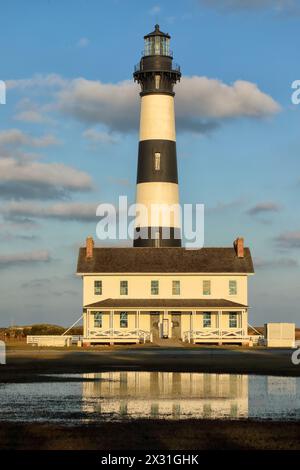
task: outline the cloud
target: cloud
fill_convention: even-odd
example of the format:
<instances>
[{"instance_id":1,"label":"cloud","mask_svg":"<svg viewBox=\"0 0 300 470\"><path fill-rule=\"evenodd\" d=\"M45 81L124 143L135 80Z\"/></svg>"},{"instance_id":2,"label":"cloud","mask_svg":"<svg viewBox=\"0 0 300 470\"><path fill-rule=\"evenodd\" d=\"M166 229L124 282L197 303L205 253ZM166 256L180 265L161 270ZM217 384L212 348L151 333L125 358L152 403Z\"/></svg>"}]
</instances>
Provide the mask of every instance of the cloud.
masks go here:
<instances>
[{"instance_id":1,"label":"cloud","mask_svg":"<svg viewBox=\"0 0 300 470\"><path fill-rule=\"evenodd\" d=\"M267 10L271 11L277 14L292 13L300 13L300 8L297 0L199 0L200 4L217 10L223 12L237 12L247 10L245 11Z\"/></svg>"},{"instance_id":2,"label":"cloud","mask_svg":"<svg viewBox=\"0 0 300 470\"><path fill-rule=\"evenodd\" d=\"M37 241L40 237L36 235L30 234L32 235L20 234L8 232L3 232L1 233L0 234L0 240L4 241L19 240L32 242L30 241Z\"/></svg>"},{"instance_id":3,"label":"cloud","mask_svg":"<svg viewBox=\"0 0 300 470\"><path fill-rule=\"evenodd\" d=\"M278 204L274 202L261 202L250 208L247 212L250 215L254 215L263 214L267 213L278 212L281 210L281 206Z\"/></svg>"},{"instance_id":4,"label":"cloud","mask_svg":"<svg viewBox=\"0 0 300 470\"><path fill-rule=\"evenodd\" d=\"M5 81L7 90L14 89L22 90L32 88L36 89L38 88L42 89L49 88L61 88L68 85L68 80L67 80L56 74L51 74L45 75L37 74L30 78L23 79L9 80Z\"/></svg>"},{"instance_id":5,"label":"cloud","mask_svg":"<svg viewBox=\"0 0 300 470\"><path fill-rule=\"evenodd\" d=\"M255 268L259 269L278 268L288 268L299 267L299 264L297 260L290 258L282 258L269 260L269 259L256 258L255 260L254 258L254 264Z\"/></svg>"},{"instance_id":6,"label":"cloud","mask_svg":"<svg viewBox=\"0 0 300 470\"><path fill-rule=\"evenodd\" d=\"M15 119L19 121L35 123L42 123L47 121L47 119L39 112L35 110L29 110L25 111L22 111L18 113L15 115Z\"/></svg>"},{"instance_id":7,"label":"cloud","mask_svg":"<svg viewBox=\"0 0 300 470\"><path fill-rule=\"evenodd\" d=\"M37 124L53 122L46 114L49 110L49 106L45 105L37 104L33 102L28 98L23 98L17 105L18 112L14 117L15 120L24 122L28 122Z\"/></svg>"},{"instance_id":8,"label":"cloud","mask_svg":"<svg viewBox=\"0 0 300 470\"><path fill-rule=\"evenodd\" d=\"M32 264L43 262L50 262L50 256L48 250L38 250L40 251L35 251L24 253L12 254L4 255L0 255L0 269L6 267L10 266L14 266Z\"/></svg>"},{"instance_id":9,"label":"cloud","mask_svg":"<svg viewBox=\"0 0 300 470\"><path fill-rule=\"evenodd\" d=\"M288 249L300 248L300 231L289 231L291 232L286 232L282 234L275 238L275 240L280 247Z\"/></svg>"},{"instance_id":10,"label":"cloud","mask_svg":"<svg viewBox=\"0 0 300 470\"><path fill-rule=\"evenodd\" d=\"M72 220L77 221L84 221L88 222L91 221L96 222L96 209L98 204L94 203L79 203L75 202L63 203L59 203L51 205L42 205L31 202L12 202L0 208L3 214L7 217L22 217L48 219L58 219L64 221L68 221Z\"/></svg>"},{"instance_id":11,"label":"cloud","mask_svg":"<svg viewBox=\"0 0 300 470\"><path fill-rule=\"evenodd\" d=\"M91 177L86 173L60 163L44 163L33 161L23 162L19 162L11 158L2 158L0 161L0 196L7 198L13 197L18 199L23 198L38 198L42 199L53 198L65 198L70 191L86 191L92 189L92 184Z\"/></svg>"},{"instance_id":12,"label":"cloud","mask_svg":"<svg viewBox=\"0 0 300 470\"><path fill-rule=\"evenodd\" d=\"M176 105L177 127L181 130L187 130L201 133L210 131L216 128L222 120L244 117L253 118L261 118L280 112L280 106L272 97L262 92L254 83L239 80L230 85L225 84L218 80L205 77L194 76L192 77L184 77L176 90ZM98 81L91 81L80 78L71 81L69 86L58 92L58 107L62 113L69 115L82 122L89 124L103 124L111 131L127 132L138 129L139 102L138 98L139 88L130 81L125 81L114 84L105 84Z\"/></svg>"},{"instance_id":13,"label":"cloud","mask_svg":"<svg viewBox=\"0 0 300 470\"><path fill-rule=\"evenodd\" d=\"M114 144L118 142L119 140L116 136L111 134L111 133L105 131L101 131L94 128L89 128L83 132L83 137L84 137L94 144Z\"/></svg>"},{"instance_id":14,"label":"cloud","mask_svg":"<svg viewBox=\"0 0 300 470\"><path fill-rule=\"evenodd\" d=\"M86 47L90 44L90 40L88 38L84 37L82 37L82 39L81 37L77 43L77 47L81 48L85 48Z\"/></svg>"},{"instance_id":15,"label":"cloud","mask_svg":"<svg viewBox=\"0 0 300 470\"><path fill-rule=\"evenodd\" d=\"M177 96L177 106L179 113L179 117L187 119L199 119L203 118L216 119L223 119L239 117L249 117L260 118L277 113L280 109L279 105L268 95L259 90L256 84L246 81L239 80L230 85L225 84L219 80L215 79L210 79L206 77L193 76L191 77L184 77L178 87Z\"/></svg>"},{"instance_id":16,"label":"cloud","mask_svg":"<svg viewBox=\"0 0 300 470\"><path fill-rule=\"evenodd\" d=\"M61 112L87 124L103 124L113 131L119 131L124 132L138 129L138 87L130 81L126 81L115 84L104 84L98 81L91 81L83 78L79 78L71 81L69 86L58 93L58 106Z\"/></svg>"},{"instance_id":17,"label":"cloud","mask_svg":"<svg viewBox=\"0 0 300 470\"><path fill-rule=\"evenodd\" d=\"M0 147L17 147L26 146L37 147L41 147L45 148L53 145L57 145L60 143L57 138L50 134L38 137L34 137L18 129L12 128L14 129L9 129L0 131Z\"/></svg>"},{"instance_id":18,"label":"cloud","mask_svg":"<svg viewBox=\"0 0 300 470\"><path fill-rule=\"evenodd\" d=\"M58 111L90 126L99 124L105 126L109 132L126 132L137 131L139 119L139 86L130 80L114 83L105 83L79 78L68 80L53 74L44 76L38 75L30 79L12 80L7 82L9 87L23 90L31 87L35 90L40 89L46 91L50 89L54 98L54 102L44 107L44 111ZM207 133L216 129L225 119L252 118L256 119L277 114L280 110L280 106L271 96L260 90L256 84L248 81L238 80L231 84L226 84L219 80L198 76L184 76L181 81L176 87L176 113L178 130L200 133ZM39 120L40 116L31 113L23 115L23 118ZM89 131L90 137L96 139L95 131ZM106 138L97 131L101 140Z\"/></svg>"}]
</instances>

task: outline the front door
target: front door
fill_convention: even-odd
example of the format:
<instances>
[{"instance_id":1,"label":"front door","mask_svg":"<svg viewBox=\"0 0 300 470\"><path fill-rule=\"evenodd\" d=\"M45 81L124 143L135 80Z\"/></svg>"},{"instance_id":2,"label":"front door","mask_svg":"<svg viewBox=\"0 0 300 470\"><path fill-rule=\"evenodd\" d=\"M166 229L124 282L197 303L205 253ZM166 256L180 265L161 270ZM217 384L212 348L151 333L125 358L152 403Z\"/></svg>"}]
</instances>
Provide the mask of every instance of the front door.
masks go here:
<instances>
[{"instance_id":1,"label":"front door","mask_svg":"<svg viewBox=\"0 0 300 470\"><path fill-rule=\"evenodd\" d=\"M150 315L150 330L152 334L153 338L153 341L158 340L160 336L159 333L159 312L151 312Z\"/></svg>"},{"instance_id":2,"label":"front door","mask_svg":"<svg viewBox=\"0 0 300 470\"><path fill-rule=\"evenodd\" d=\"M165 319L167 318L163 319L163 330L162 334L163 338L168 338L169 334L169 319Z\"/></svg>"},{"instance_id":3,"label":"front door","mask_svg":"<svg viewBox=\"0 0 300 470\"><path fill-rule=\"evenodd\" d=\"M177 312L173 312L175 313L172 313L172 337L175 338L181 338L181 314Z\"/></svg>"}]
</instances>

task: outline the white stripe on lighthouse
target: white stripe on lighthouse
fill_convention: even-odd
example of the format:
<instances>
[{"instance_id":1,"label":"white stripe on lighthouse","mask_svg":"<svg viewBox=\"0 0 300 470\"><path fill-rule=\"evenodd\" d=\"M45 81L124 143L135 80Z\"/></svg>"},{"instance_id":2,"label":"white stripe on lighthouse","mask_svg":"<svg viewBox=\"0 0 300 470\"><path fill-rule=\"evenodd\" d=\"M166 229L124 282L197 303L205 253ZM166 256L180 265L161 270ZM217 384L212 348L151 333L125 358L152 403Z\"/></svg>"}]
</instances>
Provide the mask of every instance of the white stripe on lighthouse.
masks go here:
<instances>
[{"instance_id":1,"label":"white stripe on lighthouse","mask_svg":"<svg viewBox=\"0 0 300 470\"><path fill-rule=\"evenodd\" d=\"M174 101L174 97L166 94L150 94L141 97L140 133L140 140L162 139L167 140L176 141L175 122Z\"/></svg>"},{"instance_id":2,"label":"white stripe on lighthouse","mask_svg":"<svg viewBox=\"0 0 300 470\"><path fill-rule=\"evenodd\" d=\"M146 183L141 183L137 184L136 200L138 204L142 204L145 208L145 213L141 213L136 219L135 227L168 227L181 228L179 208L179 197L178 184L162 182L148 182ZM169 208L169 213L165 210Z\"/></svg>"}]
</instances>

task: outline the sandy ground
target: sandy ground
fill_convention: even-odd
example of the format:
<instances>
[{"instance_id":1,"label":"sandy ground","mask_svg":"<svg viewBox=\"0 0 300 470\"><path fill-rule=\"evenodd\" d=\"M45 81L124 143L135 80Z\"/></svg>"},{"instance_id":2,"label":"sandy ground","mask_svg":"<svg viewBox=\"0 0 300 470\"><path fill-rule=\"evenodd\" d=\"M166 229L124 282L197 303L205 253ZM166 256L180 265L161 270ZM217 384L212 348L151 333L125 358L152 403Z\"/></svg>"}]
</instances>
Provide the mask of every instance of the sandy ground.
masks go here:
<instances>
[{"instance_id":1,"label":"sandy ground","mask_svg":"<svg viewBox=\"0 0 300 470\"><path fill-rule=\"evenodd\" d=\"M145 420L122 423L109 423L87 426L74 427L44 424L22 424L0 423L0 448L24 450L32 449L53 450L168 450L188 450L237 449L250 450L275 449L300 450L300 423L288 423L241 421L198 421L194 420L182 421L163 421Z\"/></svg>"},{"instance_id":2,"label":"sandy ground","mask_svg":"<svg viewBox=\"0 0 300 470\"><path fill-rule=\"evenodd\" d=\"M75 348L67 349L60 349L38 348L30 346L8 346L7 353L7 365L0 365L0 382L39 381L39 373L70 373L97 372L111 370L131 370L182 371L261 374L291 376L300 376L300 365L294 365L291 360L292 349L277 349L226 347L200 347L172 348L133 346L110 347L82 349Z\"/></svg>"}]
</instances>

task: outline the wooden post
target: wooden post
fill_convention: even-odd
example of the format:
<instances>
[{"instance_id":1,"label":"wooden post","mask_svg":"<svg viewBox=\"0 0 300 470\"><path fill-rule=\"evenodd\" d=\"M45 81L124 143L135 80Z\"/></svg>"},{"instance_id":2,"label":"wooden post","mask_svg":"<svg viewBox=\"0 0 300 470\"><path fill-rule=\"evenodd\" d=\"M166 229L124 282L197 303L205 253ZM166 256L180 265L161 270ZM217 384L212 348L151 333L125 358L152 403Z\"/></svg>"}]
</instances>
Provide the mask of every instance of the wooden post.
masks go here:
<instances>
[{"instance_id":1,"label":"wooden post","mask_svg":"<svg viewBox=\"0 0 300 470\"><path fill-rule=\"evenodd\" d=\"M192 343L195 344L194 335L194 331L196 316L195 318L196 312L197 311L192 311L192 316L191 314L192 320Z\"/></svg>"},{"instance_id":2,"label":"wooden post","mask_svg":"<svg viewBox=\"0 0 300 470\"><path fill-rule=\"evenodd\" d=\"M110 345L114 345L114 310L111 310L110 315L110 328L111 332Z\"/></svg>"},{"instance_id":3,"label":"wooden post","mask_svg":"<svg viewBox=\"0 0 300 470\"><path fill-rule=\"evenodd\" d=\"M221 322L222 318L222 311L219 310L218 313L218 326L219 336L219 340L218 344L220 345L224 344L222 342L222 326Z\"/></svg>"}]
</instances>

